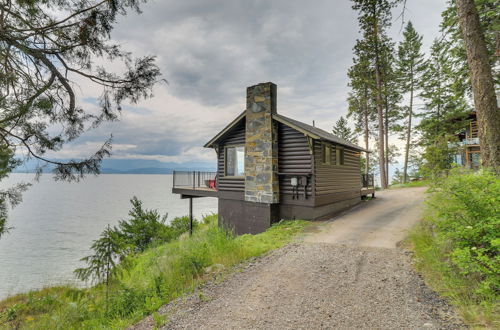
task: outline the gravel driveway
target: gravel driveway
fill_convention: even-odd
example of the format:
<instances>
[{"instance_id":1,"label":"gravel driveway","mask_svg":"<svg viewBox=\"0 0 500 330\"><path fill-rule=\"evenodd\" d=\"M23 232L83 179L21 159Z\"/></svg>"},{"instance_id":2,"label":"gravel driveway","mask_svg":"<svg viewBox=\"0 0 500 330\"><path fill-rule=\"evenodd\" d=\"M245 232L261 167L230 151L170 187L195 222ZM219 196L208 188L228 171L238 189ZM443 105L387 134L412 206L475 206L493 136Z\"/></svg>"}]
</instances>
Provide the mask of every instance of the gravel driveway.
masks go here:
<instances>
[{"instance_id":1,"label":"gravel driveway","mask_svg":"<svg viewBox=\"0 0 500 330\"><path fill-rule=\"evenodd\" d=\"M397 243L405 236L405 231L418 221L424 193L424 188L407 188L380 192L375 200L368 201L326 222L319 223L301 240L243 266L240 272L234 272L221 283L210 283L195 294L167 305L159 311L169 319L164 329L458 329L464 327L451 308L434 293L424 285L422 279L412 270L409 253L397 247ZM136 328L150 328L153 324L151 319L146 319Z\"/></svg>"}]
</instances>

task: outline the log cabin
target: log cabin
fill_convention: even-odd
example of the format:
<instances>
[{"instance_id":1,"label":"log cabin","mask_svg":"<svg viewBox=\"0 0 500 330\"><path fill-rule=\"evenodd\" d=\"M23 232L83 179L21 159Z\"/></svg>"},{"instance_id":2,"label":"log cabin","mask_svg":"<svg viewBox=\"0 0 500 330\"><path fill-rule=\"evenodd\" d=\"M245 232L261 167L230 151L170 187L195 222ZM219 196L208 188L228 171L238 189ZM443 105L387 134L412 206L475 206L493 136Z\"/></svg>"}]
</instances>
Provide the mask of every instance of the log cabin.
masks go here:
<instances>
[{"instance_id":1,"label":"log cabin","mask_svg":"<svg viewBox=\"0 0 500 330\"><path fill-rule=\"evenodd\" d=\"M174 171L172 192L190 200L190 215L192 219L192 199L199 197L218 197L218 224L238 234L250 233L255 234L264 231L274 223L282 219L296 219L313 220L327 217L346 209L360 202L363 196L374 195L373 175L360 175L360 153L369 151L321 129L284 116L277 113L277 86L270 82L247 87L246 109L208 142L204 146L214 149L217 155L217 173Z\"/></svg>"}]
</instances>

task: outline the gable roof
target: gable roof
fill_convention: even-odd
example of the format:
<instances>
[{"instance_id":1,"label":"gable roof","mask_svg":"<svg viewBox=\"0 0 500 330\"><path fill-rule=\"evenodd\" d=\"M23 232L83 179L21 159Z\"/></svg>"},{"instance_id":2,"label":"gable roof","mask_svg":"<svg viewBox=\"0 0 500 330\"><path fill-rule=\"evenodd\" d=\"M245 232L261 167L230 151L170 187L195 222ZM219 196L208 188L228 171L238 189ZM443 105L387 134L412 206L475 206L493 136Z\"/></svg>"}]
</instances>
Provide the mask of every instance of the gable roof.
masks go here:
<instances>
[{"instance_id":1,"label":"gable roof","mask_svg":"<svg viewBox=\"0 0 500 330\"><path fill-rule=\"evenodd\" d=\"M278 114L273 114L273 119L274 119L301 132L306 135L310 136L311 138L331 142L352 148L357 150L364 151L368 151L363 148L357 145L346 140L336 136L324 130L317 127L313 126L307 124Z\"/></svg>"},{"instance_id":2,"label":"gable roof","mask_svg":"<svg viewBox=\"0 0 500 330\"><path fill-rule=\"evenodd\" d=\"M242 120L246 117L245 116L246 111L244 111L231 122L222 130L215 136L209 141L203 146L207 148L212 148L217 141L234 127Z\"/></svg>"},{"instance_id":3,"label":"gable roof","mask_svg":"<svg viewBox=\"0 0 500 330\"><path fill-rule=\"evenodd\" d=\"M356 150L368 152L369 151L350 142L321 129L296 120L277 114L272 114L272 119L296 130L313 139L336 143ZM206 147L214 147L220 139L241 121L245 119L245 115L246 111L244 111L230 123L221 131L203 146Z\"/></svg>"}]
</instances>

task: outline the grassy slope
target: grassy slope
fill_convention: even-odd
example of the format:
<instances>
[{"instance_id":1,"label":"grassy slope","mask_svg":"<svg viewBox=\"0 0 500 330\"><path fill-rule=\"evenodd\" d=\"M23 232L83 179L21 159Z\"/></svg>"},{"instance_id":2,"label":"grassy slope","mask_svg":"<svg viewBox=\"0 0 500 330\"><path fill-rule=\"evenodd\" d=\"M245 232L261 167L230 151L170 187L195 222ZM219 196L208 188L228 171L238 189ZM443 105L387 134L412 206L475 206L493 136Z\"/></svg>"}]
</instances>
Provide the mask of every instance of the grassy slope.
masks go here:
<instances>
[{"instance_id":1,"label":"grassy slope","mask_svg":"<svg viewBox=\"0 0 500 330\"><path fill-rule=\"evenodd\" d=\"M490 299L478 300L473 293L478 284L474 279L464 277L449 267L446 249L439 244L436 243L434 235L430 229L424 224L418 224L410 234L409 239L415 254L414 260L417 271L422 274L427 285L444 297L452 304L455 305L466 323L473 328L500 329L499 310L498 300Z\"/></svg>"},{"instance_id":2,"label":"grassy slope","mask_svg":"<svg viewBox=\"0 0 500 330\"><path fill-rule=\"evenodd\" d=\"M280 247L291 241L309 223L305 221L285 221L274 226L264 233L257 235L243 235L235 238L220 230L216 224L216 216L208 217L205 224L199 226L192 238L185 236L178 240L150 249L134 258L133 265L122 278L114 282L110 288L108 304L106 304L104 288L98 286L88 289L78 289L67 287L53 287L14 296L0 302L0 328L73 329L124 328L156 310L162 305L184 294L192 291L197 286L212 277L205 272L209 266L217 264L229 267L249 258L261 255L269 251Z\"/></svg>"},{"instance_id":3,"label":"grassy slope","mask_svg":"<svg viewBox=\"0 0 500 330\"><path fill-rule=\"evenodd\" d=\"M498 235L498 225L495 230L493 216L498 223L498 204L491 200L500 198L496 194L494 186L498 187L498 180L480 173L469 173L455 174L445 180L431 184L431 191L424 210L424 218L410 233L407 241L414 253L415 267L424 277L427 284L457 307L466 322L473 328L500 329L500 311L499 296L495 289L485 291L480 289L486 278L491 277L488 272L477 271L466 273L464 268L453 262L453 254L456 249L462 246L471 246L474 251L479 244L474 240L489 235ZM499 259L498 255L491 257L491 261ZM442 226L443 222L447 222L447 227Z\"/></svg>"}]
</instances>

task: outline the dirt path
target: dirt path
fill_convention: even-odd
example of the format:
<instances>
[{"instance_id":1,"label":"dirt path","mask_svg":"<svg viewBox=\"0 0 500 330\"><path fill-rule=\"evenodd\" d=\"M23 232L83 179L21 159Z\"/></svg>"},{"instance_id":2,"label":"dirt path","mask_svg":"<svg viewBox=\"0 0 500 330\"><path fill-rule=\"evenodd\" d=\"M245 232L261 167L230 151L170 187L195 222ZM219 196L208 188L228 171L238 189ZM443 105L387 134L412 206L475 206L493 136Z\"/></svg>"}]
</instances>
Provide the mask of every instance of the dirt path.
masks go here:
<instances>
[{"instance_id":1,"label":"dirt path","mask_svg":"<svg viewBox=\"0 0 500 330\"><path fill-rule=\"evenodd\" d=\"M169 319L164 329L373 329L455 329L463 327L449 307L424 285L419 276L412 271L409 255L395 246L405 236L405 232L419 219L420 205L424 197L424 188L409 188L380 192L377 199L364 203L330 221L321 223L301 241L278 250L265 257L247 265L242 272L236 272L220 284L209 284L196 294L163 307L161 311ZM140 328L151 326L151 320L141 324Z\"/></svg>"}]
</instances>

